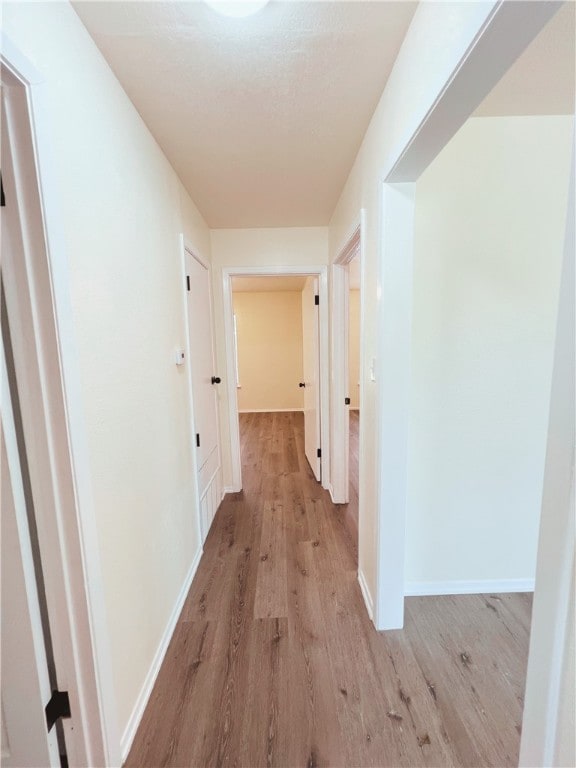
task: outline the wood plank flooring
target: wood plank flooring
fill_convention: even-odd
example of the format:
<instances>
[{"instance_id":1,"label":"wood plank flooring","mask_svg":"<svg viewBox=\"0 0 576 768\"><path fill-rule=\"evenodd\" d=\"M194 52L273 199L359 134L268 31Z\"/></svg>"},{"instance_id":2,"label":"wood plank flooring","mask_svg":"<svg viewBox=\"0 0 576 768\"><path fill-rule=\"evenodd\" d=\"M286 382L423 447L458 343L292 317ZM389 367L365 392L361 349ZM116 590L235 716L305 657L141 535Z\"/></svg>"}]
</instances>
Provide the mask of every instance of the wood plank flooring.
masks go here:
<instances>
[{"instance_id":1,"label":"wood plank flooring","mask_svg":"<svg viewBox=\"0 0 576 768\"><path fill-rule=\"evenodd\" d=\"M227 496L217 513L205 545L205 551L127 761L126 766L234 766L241 768L280 766L311 768L318 766L517 766L531 607L529 595L484 595L407 599L405 630L378 634L368 618L357 583L355 541L346 520L346 507L335 507L313 477L304 456L302 414L291 413L240 415L244 492Z\"/></svg>"}]
</instances>

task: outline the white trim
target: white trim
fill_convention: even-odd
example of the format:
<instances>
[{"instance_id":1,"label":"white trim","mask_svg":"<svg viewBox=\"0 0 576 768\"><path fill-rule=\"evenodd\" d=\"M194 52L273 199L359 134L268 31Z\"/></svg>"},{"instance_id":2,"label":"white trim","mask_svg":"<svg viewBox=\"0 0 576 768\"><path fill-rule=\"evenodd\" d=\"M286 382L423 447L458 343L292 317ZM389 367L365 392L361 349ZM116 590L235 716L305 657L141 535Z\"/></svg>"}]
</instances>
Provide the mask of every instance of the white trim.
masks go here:
<instances>
[{"instance_id":1,"label":"white trim","mask_svg":"<svg viewBox=\"0 0 576 768\"><path fill-rule=\"evenodd\" d=\"M496 0L490 9L486 3L487 13L483 23L420 123L398 146L400 151L391 154L391 161L381 177L389 182L411 182L417 179L470 116L530 43L558 10L563 3L547 0L534 0L527 4L506 0Z\"/></svg>"},{"instance_id":2,"label":"white trim","mask_svg":"<svg viewBox=\"0 0 576 768\"><path fill-rule=\"evenodd\" d=\"M358 570L358 580L366 608L370 619L373 621L374 615L374 604L372 596L367 584L365 576L362 570Z\"/></svg>"},{"instance_id":3,"label":"white trim","mask_svg":"<svg viewBox=\"0 0 576 768\"><path fill-rule=\"evenodd\" d=\"M221 267L222 279L226 365L227 399L230 439L232 486L233 492L242 491L240 441L238 415L237 391L234 372L232 277L237 276L318 276L320 301L319 310L320 331L319 335L320 357L320 413L322 461L322 487L327 488L330 477L329 373L328 281L328 269L327 265L317 266L251 266Z\"/></svg>"},{"instance_id":4,"label":"white trim","mask_svg":"<svg viewBox=\"0 0 576 768\"><path fill-rule=\"evenodd\" d=\"M382 187L380 252L377 289L378 301L378 341L376 375L377 397L377 495L379 512L377 516L377 586L375 598L375 624L377 629L397 629L403 626L405 539L407 480L412 304L412 263L415 184L387 184Z\"/></svg>"},{"instance_id":5,"label":"white trim","mask_svg":"<svg viewBox=\"0 0 576 768\"><path fill-rule=\"evenodd\" d=\"M127 759L135 736L148 702L171 640L198 567L203 553L201 546L195 556L181 588L152 662L141 689L121 739L121 748L122 764Z\"/></svg>"},{"instance_id":6,"label":"white trim","mask_svg":"<svg viewBox=\"0 0 576 768\"><path fill-rule=\"evenodd\" d=\"M366 294L364 283L365 261L363 250L366 239L366 211L363 207L350 233L344 242L332 266L331 362L332 366L331 425L332 432L331 479L335 503L349 503L349 414L350 406L345 405L345 398L352 395L349 391L349 371L348 354L349 332L349 276L348 265L356 256L360 256L360 303L360 360L361 382L364 377L364 364L363 323L364 303L363 298ZM362 441L359 445L359 467L363 465ZM362 386L358 394L362 403L363 393ZM359 516L362 514L359 505Z\"/></svg>"},{"instance_id":7,"label":"white trim","mask_svg":"<svg viewBox=\"0 0 576 768\"><path fill-rule=\"evenodd\" d=\"M365 210L363 208L360 214L352 226L350 234L345 239L338 251L338 255L333 263L343 265L347 265L360 253L362 234L362 219L365 214Z\"/></svg>"},{"instance_id":8,"label":"white trim","mask_svg":"<svg viewBox=\"0 0 576 768\"><path fill-rule=\"evenodd\" d=\"M72 314L68 286L68 259L59 208L60 196L49 139L51 132L47 92L42 77L2 32L0 54L7 118L7 128L2 150L9 150L12 161L1 166L15 191L25 241L16 261L7 257L2 265L8 311L12 326L15 363L21 385L21 406L24 429L30 454L32 488L37 512L38 531L59 684L69 691L74 718L62 721L70 765L118 765L120 749L96 527Z\"/></svg>"},{"instance_id":9,"label":"white trim","mask_svg":"<svg viewBox=\"0 0 576 768\"><path fill-rule=\"evenodd\" d=\"M238 416L238 402L236 382L236 377L234 372L235 366L234 332L233 319L234 315L232 285L231 277L223 275L223 300L226 372L227 403L231 468L231 492L238 492L242 490L241 469L241 459L240 438Z\"/></svg>"},{"instance_id":10,"label":"white trim","mask_svg":"<svg viewBox=\"0 0 576 768\"><path fill-rule=\"evenodd\" d=\"M56 729L46 733L44 708L50 699L51 691L44 629L42 622L39 596L23 480L21 460L16 430L14 406L12 402L4 341L0 333L0 362L1 368L0 397L1 428L4 468L0 481L9 489L8 500L9 511L2 506L2 528L4 528L4 515L14 516L14 537L20 559L19 563L25 600L21 614L2 614L2 621L17 618L19 626L13 625L11 631L5 635L2 650L5 659L10 659L25 638L29 653L20 657L20 661L27 661L28 670L19 669L19 665L2 664L2 685L4 692L2 698L2 732L8 735L9 747L33 748L27 755L53 768L60 766L60 757ZM18 717L20 707L11 712L11 702L5 700L5 694L11 693L23 698L24 690L28 699L25 711L26 717ZM7 560L12 556L6 550L8 537L2 540L2 556ZM3 210L1 220L5 237L4 220ZM12 568L7 571L8 575L16 569ZM4 505L7 500L2 493Z\"/></svg>"},{"instance_id":11,"label":"white trim","mask_svg":"<svg viewBox=\"0 0 576 768\"><path fill-rule=\"evenodd\" d=\"M287 408L283 409L271 408L267 408L265 409L258 409L238 410L238 413L270 413L293 412L303 412L303 408Z\"/></svg>"},{"instance_id":12,"label":"white trim","mask_svg":"<svg viewBox=\"0 0 576 768\"><path fill-rule=\"evenodd\" d=\"M347 263L335 263L332 267L332 291L331 362L332 366L331 421L332 432L331 479L334 496L333 500L344 504L349 502L349 406L345 406L345 398L349 396L348 387L348 352L349 330L348 324L349 312L349 276Z\"/></svg>"},{"instance_id":13,"label":"white trim","mask_svg":"<svg viewBox=\"0 0 576 768\"><path fill-rule=\"evenodd\" d=\"M524 579L493 579L461 581L406 582L404 596L458 595L463 594L485 594L533 592L535 580L531 578Z\"/></svg>"},{"instance_id":14,"label":"white trim","mask_svg":"<svg viewBox=\"0 0 576 768\"><path fill-rule=\"evenodd\" d=\"M333 487L330 482L326 490L327 490L330 496L330 497L333 504L335 504L339 503L334 500L334 494Z\"/></svg>"}]
</instances>

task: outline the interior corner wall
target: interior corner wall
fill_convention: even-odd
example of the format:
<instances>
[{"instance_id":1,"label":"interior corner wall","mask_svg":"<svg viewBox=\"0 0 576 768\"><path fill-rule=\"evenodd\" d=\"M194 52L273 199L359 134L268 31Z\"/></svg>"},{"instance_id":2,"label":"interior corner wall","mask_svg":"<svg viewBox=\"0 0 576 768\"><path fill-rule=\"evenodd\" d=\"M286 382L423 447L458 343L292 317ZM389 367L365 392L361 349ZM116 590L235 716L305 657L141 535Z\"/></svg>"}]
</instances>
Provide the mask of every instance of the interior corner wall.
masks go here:
<instances>
[{"instance_id":1,"label":"interior corner wall","mask_svg":"<svg viewBox=\"0 0 576 768\"><path fill-rule=\"evenodd\" d=\"M349 338L348 353L349 385L350 407L353 409L359 409L359 401L360 357L360 291L352 288L349 292Z\"/></svg>"},{"instance_id":2,"label":"interior corner wall","mask_svg":"<svg viewBox=\"0 0 576 768\"><path fill-rule=\"evenodd\" d=\"M53 164L57 168L58 200L69 265L69 283L102 573L102 586L108 625L113 682L117 701L118 729L126 741L139 716L155 660L200 547L188 419L189 400L186 372L174 364L174 351L185 344L184 302L181 269L180 235L183 231L207 259L210 255L210 232L166 159L69 3L4 3L2 30L43 77Z\"/></svg>"},{"instance_id":3,"label":"interior corner wall","mask_svg":"<svg viewBox=\"0 0 576 768\"><path fill-rule=\"evenodd\" d=\"M235 292L233 298L237 329L238 368L239 372L238 407L240 412L263 411L301 411L303 407L303 391L299 386L303 376L302 295L300 291L264 291L260 292Z\"/></svg>"},{"instance_id":4,"label":"interior corner wall","mask_svg":"<svg viewBox=\"0 0 576 768\"><path fill-rule=\"evenodd\" d=\"M303 267L322 266L328 264L328 227L294 227L290 228L267 228L210 230L212 260L216 353L218 369L225 375L227 364L224 319L223 268L249 267L275 270L279 267ZM230 413L225 394L219 394L223 486L230 488L232 483L232 460L230 448Z\"/></svg>"},{"instance_id":5,"label":"interior corner wall","mask_svg":"<svg viewBox=\"0 0 576 768\"><path fill-rule=\"evenodd\" d=\"M573 123L571 116L551 117L470 118L419 179L416 188L413 313L406 555L407 593L460 590L463 583L473 590L529 589L534 580L541 505L560 272L564 243Z\"/></svg>"}]
</instances>

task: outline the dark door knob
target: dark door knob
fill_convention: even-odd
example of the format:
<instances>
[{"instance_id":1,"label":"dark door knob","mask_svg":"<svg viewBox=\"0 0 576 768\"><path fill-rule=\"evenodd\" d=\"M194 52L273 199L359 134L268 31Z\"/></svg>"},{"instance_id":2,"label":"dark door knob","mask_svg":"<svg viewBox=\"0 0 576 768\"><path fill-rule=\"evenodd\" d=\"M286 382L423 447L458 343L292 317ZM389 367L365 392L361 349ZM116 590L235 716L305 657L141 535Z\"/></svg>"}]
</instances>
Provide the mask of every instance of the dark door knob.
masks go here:
<instances>
[{"instance_id":1,"label":"dark door knob","mask_svg":"<svg viewBox=\"0 0 576 768\"><path fill-rule=\"evenodd\" d=\"M299 385L300 388L304 388L306 386L304 382L300 382Z\"/></svg>"},{"instance_id":2,"label":"dark door knob","mask_svg":"<svg viewBox=\"0 0 576 768\"><path fill-rule=\"evenodd\" d=\"M211 379L211 383L213 384L217 384L221 383L221 378L217 376L212 376Z\"/></svg>"}]
</instances>

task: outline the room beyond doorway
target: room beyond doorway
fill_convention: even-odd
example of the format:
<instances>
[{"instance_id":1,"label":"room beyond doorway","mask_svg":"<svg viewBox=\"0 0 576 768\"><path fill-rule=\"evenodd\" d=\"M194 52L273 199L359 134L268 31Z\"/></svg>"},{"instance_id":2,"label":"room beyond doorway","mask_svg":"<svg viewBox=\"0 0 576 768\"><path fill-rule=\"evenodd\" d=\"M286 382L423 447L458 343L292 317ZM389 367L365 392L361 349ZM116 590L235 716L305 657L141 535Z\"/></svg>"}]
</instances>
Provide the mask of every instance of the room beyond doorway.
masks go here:
<instances>
[{"instance_id":1,"label":"room beyond doorway","mask_svg":"<svg viewBox=\"0 0 576 768\"><path fill-rule=\"evenodd\" d=\"M262 401L263 407L245 407L243 387L238 375L240 366L237 346L238 324L234 309L234 280L255 279L303 278L304 282L303 294L309 287L317 319L317 355L318 365L316 373L311 376L302 366L302 378L296 382L299 390L309 385L308 390L313 389L317 394L315 406L311 407L309 396L305 393L303 397L307 440L306 454L316 478L321 481L323 487L328 487L330 472L329 463L328 396L328 319L327 267L280 267L272 268L235 267L223 269L224 314L226 346L227 402L229 412L232 478L232 491L242 490L242 478L240 454L240 435L238 421L239 410L270 411L270 405ZM298 397L291 386L294 373L290 370L287 384L289 397ZM260 384L251 377L252 396L256 396ZM295 407L291 404L285 408L277 407L271 410L291 410ZM271 285L268 281L263 284L266 289ZM301 321L305 325L305 313ZM277 351L281 350L281 339ZM303 354L303 365L307 358ZM237 396L240 390L242 400ZM266 398L274 394L268 392ZM315 428L309 427L314 422Z\"/></svg>"}]
</instances>

